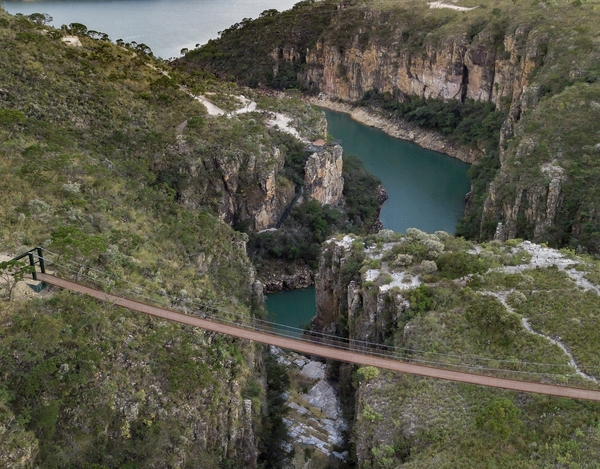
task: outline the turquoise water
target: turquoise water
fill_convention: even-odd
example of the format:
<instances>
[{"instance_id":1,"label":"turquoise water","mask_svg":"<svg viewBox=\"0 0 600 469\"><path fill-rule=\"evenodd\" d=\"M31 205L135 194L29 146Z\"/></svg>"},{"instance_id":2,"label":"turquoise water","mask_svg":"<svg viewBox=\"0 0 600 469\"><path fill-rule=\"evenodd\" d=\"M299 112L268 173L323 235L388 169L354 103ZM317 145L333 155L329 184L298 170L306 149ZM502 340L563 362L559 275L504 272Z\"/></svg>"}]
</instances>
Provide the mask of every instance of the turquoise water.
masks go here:
<instances>
[{"instance_id":1,"label":"turquoise water","mask_svg":"<svg viewBox=\"0 0 600 469\"><path fill-rule=\"evenodd\" d=\"M88 28L108 34L113 42L120 38L127 42L143 43L149 46L156 56L164 58L179 57L181 48L193 49L196 44L204 44L210 39L218 37L218 32L245 18L256 18L263 11L269 9L287 10L293 6L297 0L34 0L32 1L0 1L5 10L12 14L46 13L53 17L52 26L60 28L61 24L80 23L85 24Z\"/></svg>"},{"instance_id":2,"label":"turquoise water","mask_svg":"<svg viewBox=\"0 0 600 469\"><path fill-rule=\"evenodd\" d=\"M463 213L465 196L470 191L470 182L467 173L470 165L442 154L421 148L415 144L388 136L384 132L361 124L355 121L347 114L326 110L329 133L336 139L341 139L345 154L352 154L359 157L368 171L375 175L381 180L389 198L383 205L380 218L385 228L404 233L407 228L414 227L430 233L439 230L454 234L457 221Z\"/></svg>"},{"instance_id":3,"label":"turquoise water","mask_svg":"<svg viewBox=\"0 0 600 469\"><path fill-rule=\"evenodd\" d=\"M454 233L457 221L464 209L464 197L470 189L470 182L467 176L469 165L446 155L423 149L412 143L390 137L383 132L363 125L353 120L347 114L326 110L329 133L336 139L342 140L344 153L357 155L369 171L380 179L389 196L382 209L380 218L385 228L404 233L407 228L414 227L430 233L439 230ZM267 296L268 319L273 322L301 328L315 315L315 289L311 288L306 290L287 291Z\"/></svg>"},{"instance_id":4,"label":"turquoise water","mask_svg":"<svg viewBox=\"0 0 600 469\"><path fill-rule=\"evenodd\" d=\"M275 323L300 329L309 324L311 320L314 316L316 307L315 302L315 290L313 286L303 290L297 290L285 291L268 295L266 297L266 304L268 312L268 320ZM301 331L288 329L281 329L287 333L296 337L300 336Z\"/></svg>"}]
</instances>

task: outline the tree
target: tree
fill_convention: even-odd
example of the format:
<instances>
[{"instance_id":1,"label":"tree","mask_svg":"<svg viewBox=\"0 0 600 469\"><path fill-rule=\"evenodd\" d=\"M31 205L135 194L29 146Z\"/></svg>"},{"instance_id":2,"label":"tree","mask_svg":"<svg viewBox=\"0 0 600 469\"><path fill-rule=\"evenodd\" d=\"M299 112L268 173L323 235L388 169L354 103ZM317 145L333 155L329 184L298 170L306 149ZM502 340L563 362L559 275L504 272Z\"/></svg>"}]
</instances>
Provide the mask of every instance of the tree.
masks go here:
<instances>
[{"instance_id":1,"label":"tree","mask_svg":"<svg viewBox=\"0 0 600 469\"><path fill-rule=\"evenodd\" d=\"M26 118L25 114L23 112L13 109L6 109L0 108L0 127L4 127L9 129L9 134L6 140L9 140L16 125L24 122Z\"/></svg>"},{"instance_id":2,"label":"tree","mask_svg":"<svg viewBox=\"0 0 600 469\"><path fill-rule=\"evenodd\" d=\"M25 44L29 44L30 42L35 40L38 37L37 34L30 32L19 32L16 34L16 38L20 41L26 42L25 43Z\"/></svg>"},{"instance_id":3,"label":"tree","mask_svg":"<svg viewBox=\"0 0 600 469\"><path fill-rule=\"evenodd\" d=\"M104 41L108 41L110 40L108 34L101 32L93 30L89 30L88 32L88 36L93 39Z\"/></svg>"},{"instance_id":4,"label":"tree","mask_svg":"<svg viewBox=\"0 0 600 469\"><path fill-rule=\"evenodd\" d=\"M27 18L34 23L39 26L44 26L49 23L53 21L53 18L49 15L45 13L33 13L29 15L28 14Z\"/></svg>"},{"instance_id":5,"label":"tree","mask_svg":"<svg viewBox=\"0 0 600 469\"><path fill-rule=\"evenodd\" d=\"M139 44L137 44L135 48L136 51L143 55L153 56L153 54L150 48L150 47L143 43Z\"/></svg>"},{"instance_id":6,"label":"tree","mask_svg":"<svg viewBox=\"0 0 600 469\"><path fill-rule=\"evenodd\" d=\"M22 281L27 273L31 273L33 270L33 266L28 266L25 262L19 261L12 260L8 261L0 262L0 293L4 296L8 298L8 301L12 301L12 296L15 288L18 282Z\"/></svg>"},{"instance_id":7,"label":"tree","mask_svg":"<svg viewBox=\"0 0 600 469\"><path fill-rule=\"evenodd\" d=\"M107 249L106 241L100 236L88 235L77 228L72 226L65 226L57 228L51 235L52 243L53 248L63 253L67 253L72 257L78 260L84 260L85 258L96 257Z\"/></svg>"},{"instance_id":8,"label":"tree","mask_svg":"<svg viewBox=\"0 0 600 469\"><path fill-rule=\"evenodd\" d=\"M88 28L84 24L78 23L70 23L68 26L68 30L72 35L79 36L87 36L88 34Z\"/></svg>"}]
</instances>

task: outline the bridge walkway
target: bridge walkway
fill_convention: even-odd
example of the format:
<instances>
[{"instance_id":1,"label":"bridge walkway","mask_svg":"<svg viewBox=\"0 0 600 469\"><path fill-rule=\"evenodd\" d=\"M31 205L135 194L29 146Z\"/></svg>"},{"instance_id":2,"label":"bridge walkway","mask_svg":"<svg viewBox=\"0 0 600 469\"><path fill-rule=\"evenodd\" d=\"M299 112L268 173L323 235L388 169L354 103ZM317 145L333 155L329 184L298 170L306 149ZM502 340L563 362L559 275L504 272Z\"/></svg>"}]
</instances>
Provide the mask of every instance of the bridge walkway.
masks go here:
<instances>
[{"instance_id":1,"label":"bridge walkway","mask_svg":"<svg viewBox=\"0 0 600 469\"><path fill-rule=\"evenodd\" d=\"M600 401L600 390L569 387L489 376L419 365L340 348L280 336L270 333L221 323L211 320L184 314L106 293L80 284L44 273L37 273L37 279L55 286L88 295L99 300L132 310L168 320L243 339L250 340L310 355L314 355L364 366L372 366L383 369L427 377L525 392L596 401Z\"/></svg>"}]
</instances>

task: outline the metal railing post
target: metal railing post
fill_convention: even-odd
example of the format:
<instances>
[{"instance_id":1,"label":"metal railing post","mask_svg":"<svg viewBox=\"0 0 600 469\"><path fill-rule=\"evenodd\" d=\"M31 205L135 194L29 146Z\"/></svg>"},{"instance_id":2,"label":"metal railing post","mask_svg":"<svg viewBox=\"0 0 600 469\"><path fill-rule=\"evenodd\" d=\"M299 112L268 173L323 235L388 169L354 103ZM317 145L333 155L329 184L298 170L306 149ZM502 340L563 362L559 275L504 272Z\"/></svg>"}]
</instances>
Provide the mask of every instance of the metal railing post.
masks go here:
<instances>
[{"instance_id":1,"label":"metal railing post","mask_svg":"<svg viewBox=\"0 0 600 469\"><path fill-rule=\"evenodd\" d=\"M43 255L43 250L39 245L36 249L41 273L45 273L45 265Z\"/></svg>"},{"instance_id":2,"label":"metal railing post","mask_svg":"<svg viewBox=\"0 0 600 469\"><path fill-rule=\"evenodd\" d=\"M37 275L35 267L35 263L34 259L33 250L27 253L29 259L30 265L33 269L32 272L32 276L34 280L37 280Z\"/></svg>"}]
</instances>

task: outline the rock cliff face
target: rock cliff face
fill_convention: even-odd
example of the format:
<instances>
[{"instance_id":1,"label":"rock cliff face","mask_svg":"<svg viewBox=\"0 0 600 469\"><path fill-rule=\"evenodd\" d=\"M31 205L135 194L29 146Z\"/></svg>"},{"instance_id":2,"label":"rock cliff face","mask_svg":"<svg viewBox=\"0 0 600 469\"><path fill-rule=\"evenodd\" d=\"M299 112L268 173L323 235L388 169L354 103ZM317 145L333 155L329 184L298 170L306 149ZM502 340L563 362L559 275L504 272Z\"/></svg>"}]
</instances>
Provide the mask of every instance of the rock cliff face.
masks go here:
<instances>
[{"instance_id":1,"label":"rock cliff face","mask_svg":"<svg viewBox=\"0 0 600 469\"><path fill-rule=\"evenodd\" d=\"M342 176L343 160L343 151L341 146L335 145L336 146L326 148L319 152L312 153L308 158L305 165L305 172L303 192L305 200L315 200L322 204L335 205L340 201L343 195L343 187L344 181Z\"/></svg>"},{"instance_id":2,"label":"rock cliff face","mask_svg":"<svg viewBox=\"0 0 600 469\"><path fill-rule=\"evenodd\" d=\"M573 186L575 180L583 179L575 168L589 165L590 149L597 145L598 117L589 107L597 101L583 87L596 87L600 81L597 63L600 59L595 32L600 19L597 7L583 2L553 5L516 1L453 12L454 5L429 5L400 0L387 5L366 2L302 2L289 12L266 16L244 26L228 30L219 41L196 53L194 59L225 76L232 72L247 83L267 83L277 88L300 87L349 104L364 98L367 103L385 105L394 119L391 125L374 124L393 134L471 162L486 154L493 162L479 162L483 167L474 171L473 196L460 233L487 240L500 222L505 235L550 241L558 246L569 244L600 253L600 221L596 215L600 207L587 201L600 199L590 184L583 193ZM404 117L417 125L435 129L459 142L477 146L470 155L443 146L435 136L414 137L418 132L396 122ZM259 34L262 50L253 49L247 59L229 51ZM574 124L566 94L586 117L582 124L590 130L583 135ZM543 137L554 142L544 148L535 124L554 128L554 133ZM524 118L541 107L546 110L526 125L521 125ZM490 109L480 120L468 116L472 109ZM543 170L547 164L564 169L560 177ZM500 118L504 119L498 139L497 135ZM562 102L561 106L552 106L552 99ZM452 101L465 102L464 106L454 106ZM466 112L454 119L459 108ZM427 97L438 100L422 104ZM577 133L583 138L569 139Z\"/></svg>"},{"instance_id":3,"label":"rock cliff face","mask_svg":"<svg viewBox=\"0 0 600 469\"><path fill-rule=\"evenodd\" d=\"M568 36L559 39L551 34L561 25L539 24L524 21L506 29L484 28L474 35L429 33L419 50L406 46L406 25L388 28L389 35L370 34L368 30L385 27L383 15L368 10L354 34L346 34L343 42L339 38L342 27L336 19L332 24L333 33L326 33L306 52L306 67L298 76L305 86L321 93L330 107L345 106L334 101L355 102L373 89L401 100L406 96L464 101L468 99L490 102L508 114L501 130L498 148L501 170L489 186L481 223L480 236L483 240L491 235L490 227L500 224L499 239L523 237L538 241L549 241L562 246L567 240L588 250L597 250L597 228L587 229L582 221L590 212L596 213L598 207L575 211L570 206L584 203L576 190L566 190L572 181L563 159L579 159L577 153L585 153L584 142L576 142L569 157L552 157L568 153L564 144L555 139L555 145L547 150L551 157L540 159L538 149L544 144L539 132L532 133L532 123L520 125L523 116L539 108L553 107L539 99L555 87L556 77L551 70L561 68L566 75L577 77L594 67L594 56L589 52L577 51L577 41L567 49ZM425 147L446 153L473 164L485 153L482 148L465 151L421 130L416 132L401 123L382 123L363 109L350 110L358 120L383 129L392 135L414 141ZM554 125L556 134L579 132L568 116L561 127ZM554 109L555 117L560 119L569 112L566 103L562 108ZM538 121L546 120L550 114L538 112ZM285 60L290 55L278 54L278 60ZM562 59L561 55L574 57L571 62ZM584 122L578 122L579 126L590 127ZM571 231L562 228L569 224Z\"/></svg>"},{"instance_id":4,"label":"rock cliff face","mask_svg":"<svg viewBox=\"0 0 600 469\"><path fill-rule=\"evenodd\" d=\"M344 336L362 348L365 342L380 354L392 353L395 359L428 366L467 370L474 373L493 374L490 364L507 377L513 364L503 365L491 358L500 351L511 353L525 364L527 354L540 354L547 364L553 355L589 385L597 386L597 376L583 372L584 356L568 346L567 342L576 343L587 327L574 318L582 309L593 315L586 307L566 304L575 299L560 300L571 293L599 305L598 276L589 276L590 257L568 256L558 251L528 242L492 243L479 246L441 232L429 234L411 228L405 237L385 230L374 236L336 238L326 242L316 278L317 315L312 325L313 330ZM548 460L554 457L538 442L532 446L533 432L526 427L529 418L543 419L543 410L530 404L533 397L489 388L477 387L364 367L335 366L341 389L353 386L345 395L354 408L351 432L357 467L403 467L428 468L445 461L444 467L456 467L456 461L461 460L460 466L480 467L476 460L489 461L489 447L484 454L477 454L478 445L498 446L500 458L505 458L506 438L480 429L485 427L481 409L500 399L506 406L516 410L523 444L519 458L535 447L536 458ZM542 423L539 427L543 440L556 438L556 434ZM550 308L544 294L565 305L560 311ZM539 331L548 326L548 314L556 321L552 334ZM563 376L545 374L544 378L560 382ZM552 290L547 293L531 290L542 285ZM595 450L583 458L596 459ZM462 445L467 433L472 444ZM530 319L538 325L531 328Z\"/></svg>"},{"instance_id":5,"label":"rock cliff face","mask_svg":"<svg viewBox=\"0 0 600 469\"><path fill-rule=\"evenodd\" d=\"M181 194L181 201L187 204L200 206L208 200L212 201L221 218L230 225L244 225L253 231L261 231L275 226L296 195L295 185L283 173L286 157L278 147L267 148L261 147L257 153L240 154L220 153L188 166L187 171L190 176L190 184ZM322 204L337 205L343 196L343 149L339 146L334 146L308 155L304 167L303 200L315 200Z\"/></svg>"},{"instance_id":6,"label":"rock cliff face","mask_svg":"<svg viewBox=\"0 0 600 469\"><path fill-rule=\"evenodd\" d=\"M541 89L534 72L548 59L549 30L526 23L511 30L499 31L489 27L470 37L464 34L428 35L418 51L406 45L406 25L388 28L388 37L369 33L370 29L385 27L384 15L368 10L361 19L361 26L341 42L334 29L343 29L339 21L333 20L333 33L325 34L306 52L306 67L299 76L305 86L321 93L333 107L344 107L334 101L355 102L372 89L402 99L403 95L463 101L467 99L490 102L508 113L501 131L499 153L501 165L505 170L508 151L521 160L530 159L534 147L527 138L521 140L518 150L510 150L508 143L524 135L515 128L522 115L538 106ZM567 179L560 165L551 170L547 160L538 165L534 171L543 173L547 183L530 186L528 181L519 185L506 184L507 176L501 172L490 187L482 221L481 237L487 237L483 225L503 223L503 239L520 236L543 241L548 230L555 226L564 200L561 184ZM380 123L381 117L363 116L369 111L349 109L358 120L383 129L392 135L414 141L422 146L449 154L473 164L484 152L476 149L466 150L452 145L430 132L412 129L401 123ZM271 55L278 61L296 60L291 52ZM517 218L526 220L526 229L522 222L517 223Z\"/></svg>"},{"instance_id":7,"label":"rock cliff face","mask_svg":"<svg viewBox=\"0 0 600 469\"><path fill-rule=\"evenodd\" d=\"M293 184L279 173L284 167L285 157L277 147L268 149L264 148L257 154L251 154L246 156L232 155L225 153L217 154L197 165L191 165L188 170L191 176L191 186L182 193L183 203L199 205L209 197L213 197L221 218L227 223L231 225L246 221L252 230L257 231L273 227L294 196L295 190ZM205 177L207 173L213 177Z\"/></svg>"},{"instance_id":8,"label":"rock cliff face","mask_svg":"<svg viewBox=\"0 0 600 469\"><path fill-rule=\"evenodd\" d=\"M316 296L316 314L313 324L316 330L338 335L346 334L352 339L379 343L383 342L397 321L399 315L408 308L409 304L403 296L401 292L418 286L418 279L403 273L390 275L375 268L362 270L360 276L356 278L356 272L364 259L362 242L355 243L355 238L348 235L341 239L328 241L325 245L315 280ZM383 230L377 237L385 237L388 230Z\"/></svg>"},{"instance_id":9,"label":"rock cliff face","mask_svg":"<svg viewBox=\"0 0 600 469\"><path fill-rule=\"evenodd\" d=\"M334 98L350 101L360 100L366 92L375 89L383 93L388 92L395 96L401 93L420 97L463 100L467 98L493 102L499 107L518 102L528 86L528 77L535 64L535 59L539 55L540 39L523 29L505 36L500 43L487 32L482 32L471 40L462 35L448 36L439 41L427 43L418 54L402 47L402 29L391 31L392 37L386 38L386 45L377 39L364 41L362 34L356 34L342 46L328 42L327 38L320 39L315 46L307 51L307 67L302 77L305 84ZM364 20L368 25L377 25L377 17ZM286 60L287 54L279 54L279 60Z\"/></svg>"}]
</instances>

